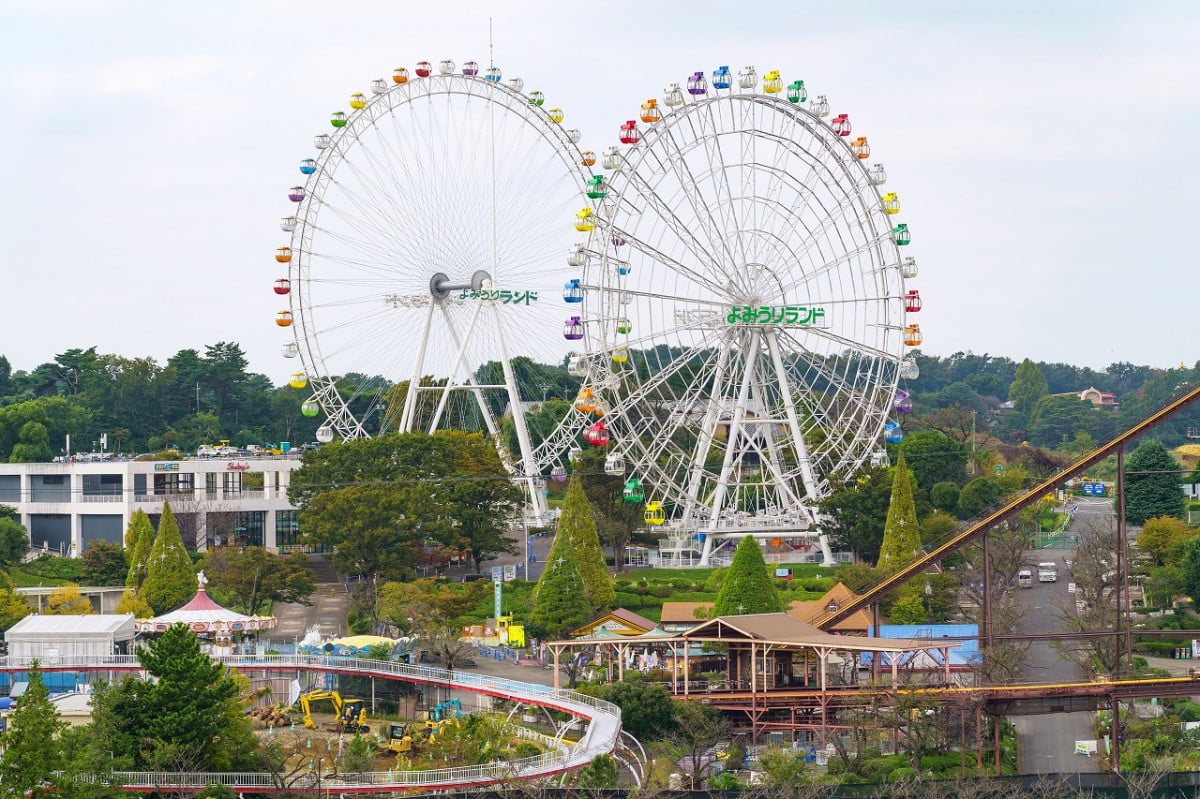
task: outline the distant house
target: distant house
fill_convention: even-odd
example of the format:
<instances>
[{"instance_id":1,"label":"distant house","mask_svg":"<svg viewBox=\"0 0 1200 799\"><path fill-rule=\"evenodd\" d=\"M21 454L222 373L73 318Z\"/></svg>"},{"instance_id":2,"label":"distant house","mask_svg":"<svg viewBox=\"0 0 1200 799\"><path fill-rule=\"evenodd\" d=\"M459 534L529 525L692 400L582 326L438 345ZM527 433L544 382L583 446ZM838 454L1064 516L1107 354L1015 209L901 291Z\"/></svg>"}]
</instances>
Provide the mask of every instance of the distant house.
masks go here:
<instances>
[{"instance_id":1,"label":"distant house","mask_svg":"<svg viewBox=\"0 0 1200 799\"><path fill-rule=\"evenodd\" d=\"M856 599L857 595L842 583L840 581L818 600L798 600L791 602L786 611L789 616L810 625L815 625L823 618ZM865 636L872 625L869 613L864 609L859 609L829 628L829 632L841 634Z\"/></svg>"},{"instance_id":2,"label":"distant house","mask_svg":"<svg viewBox=\"0 0 1200 799\"><path fill-rule=\"evenodd\" d=\"M655 622L624 608L618 608L569 633L572 638L594 635L601 630L619 636L633 636L642 635L656 629Z\"/></svg>"},{"instance_id":3,"label":"distant house","mask_svg":"<svg viewBox=\"0 0 1200 799\"><path fill-rule=\"evenodd\" d=\"M1119 409L1119 404L1114 393L1106 392L1102 392L1092 386L1078 393L1079 400L1090 402L1093 406L1102 408Z\"/></svg>"},{"instance_id":4,"label":"distant house","mask_svg":"<svg viewBox=\"0 0 1200 799\"><path fill-rule=\"evenodd\" d=\"M684 632L696 627L709 619L713 606L712 602L663 602L660 625L664 631L675 634Z\"/></svg>"}]
</instances>

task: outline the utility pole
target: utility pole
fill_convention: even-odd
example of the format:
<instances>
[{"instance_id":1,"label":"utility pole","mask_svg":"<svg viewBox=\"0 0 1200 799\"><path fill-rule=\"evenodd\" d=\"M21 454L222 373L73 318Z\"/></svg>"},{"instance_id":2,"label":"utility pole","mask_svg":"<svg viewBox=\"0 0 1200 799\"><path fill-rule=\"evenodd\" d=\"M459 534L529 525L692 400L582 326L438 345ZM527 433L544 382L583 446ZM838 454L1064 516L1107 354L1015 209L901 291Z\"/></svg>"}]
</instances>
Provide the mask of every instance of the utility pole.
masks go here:
<instances>
[{"instance_id":1,"label":"utility pole","mask_svg":"<svg viewBox=\"0 0 1200 799\"><path fill-rule=\"evenodd\" d=\"M977 472L976 431L976 422L977 412L972 409L971 414L972 425L971 430L971 474L975 476Z\"/></svg>"}]
</instances>

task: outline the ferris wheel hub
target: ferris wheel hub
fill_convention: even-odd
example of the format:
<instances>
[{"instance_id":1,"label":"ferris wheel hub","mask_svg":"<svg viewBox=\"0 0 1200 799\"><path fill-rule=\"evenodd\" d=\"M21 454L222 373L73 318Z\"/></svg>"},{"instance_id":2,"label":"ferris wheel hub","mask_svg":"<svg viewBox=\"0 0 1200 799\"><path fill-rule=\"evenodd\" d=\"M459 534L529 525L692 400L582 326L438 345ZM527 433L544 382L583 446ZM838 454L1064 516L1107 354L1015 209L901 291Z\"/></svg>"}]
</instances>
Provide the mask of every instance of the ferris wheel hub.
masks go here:
<instances>
[{"instance_id":1,"label":"ferris wheel hub","mask_svg":"<svg viewBox=\"0 0 1200 799\"><path fill-rule=\"evenodd\" d=\"M491 281L491 275L485 270L476 270L472 275L468 283L451 283L449 277L445 273L437 272L430 279L429 287L431 295L438 299L444 299L449 296L451 292L470 289L476 291L481 290L485 284Z\"/></svg>"}]
</instances>

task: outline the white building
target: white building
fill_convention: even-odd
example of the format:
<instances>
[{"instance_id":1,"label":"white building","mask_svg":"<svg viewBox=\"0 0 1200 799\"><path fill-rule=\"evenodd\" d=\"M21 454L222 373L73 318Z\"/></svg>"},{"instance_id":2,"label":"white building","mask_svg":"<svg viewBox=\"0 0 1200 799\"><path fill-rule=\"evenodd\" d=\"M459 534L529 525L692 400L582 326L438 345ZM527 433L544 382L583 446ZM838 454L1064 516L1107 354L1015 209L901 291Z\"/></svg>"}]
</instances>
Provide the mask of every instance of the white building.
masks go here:
<instances>
[{"instance_id":1,"label":"white building","mask_svg":"<svg viewBox=\"0 0 1200 799\"><path fill-rule=\"evenodd\" d=\"M299 530L296 509L286 499L290 473L301 464L297 457L259 457L239 459L189 459L173 461L114 460L83 462L0 464L0 503L15 507L30 536L31 547L76 556L95 538L120 543L134 510L143 509L156 527L165 501L170 503L187 547L200 550L222 545L254 545L285 552L297 547Z\"/></svg>"},{"instance_id":2,"label":"white building","mask_svg":"<svg viewBox=\"0 0 1200 799\"><path fill-rule=\"evenodd\" d=\"M5 636L9 649L9 656L15 658L38 658L44 665L52 665L63 660L90 656L105 657L110 655L131 653L135 629L133 614L101 615L40 615L34 614L21 619L6 632Z\"/></svg>"}]
</instances>

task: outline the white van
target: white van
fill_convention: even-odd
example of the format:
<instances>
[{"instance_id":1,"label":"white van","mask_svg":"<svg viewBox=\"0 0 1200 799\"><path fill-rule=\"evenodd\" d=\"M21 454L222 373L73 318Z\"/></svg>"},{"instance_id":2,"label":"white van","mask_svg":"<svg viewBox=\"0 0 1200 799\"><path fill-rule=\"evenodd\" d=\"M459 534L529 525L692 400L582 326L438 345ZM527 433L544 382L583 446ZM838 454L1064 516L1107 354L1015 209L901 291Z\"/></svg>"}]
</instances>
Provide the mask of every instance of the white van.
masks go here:
<instances>
[{"instance_id":1,"label":"white van","mask_svg":"<svg viewBox=\"0 0 1200 799\"><path fill-rule=\"evenodd\" d=\"M1058 568L1056 563L1052 562L1045 562L1037 564L1038 578L1038 582L1056 582L1058 575Z\"/></svg>"},{"instance_id":2,"label":"white van","mask_svg":"<svg viewBox=\"0 0 1200 799\"><path fill-rule=\"evenodd\" d=\"M1017 574L1017 584L1019 588L1032 588L1033 582L1033 578L1032 571L1028 569L1020 569Z\"/></svg>"}]
</instances>

